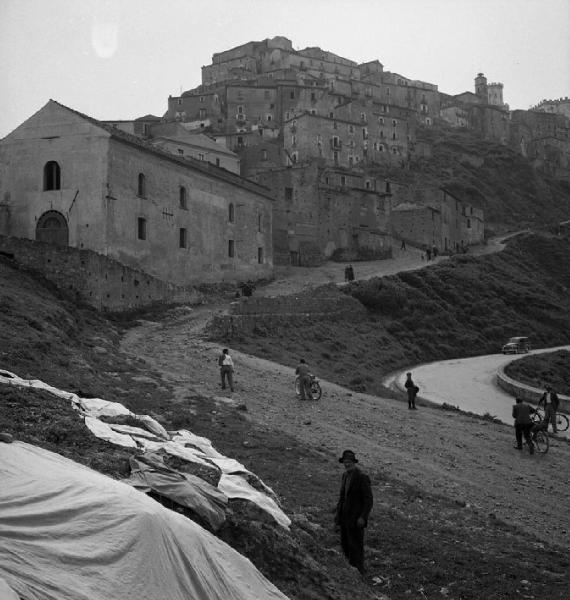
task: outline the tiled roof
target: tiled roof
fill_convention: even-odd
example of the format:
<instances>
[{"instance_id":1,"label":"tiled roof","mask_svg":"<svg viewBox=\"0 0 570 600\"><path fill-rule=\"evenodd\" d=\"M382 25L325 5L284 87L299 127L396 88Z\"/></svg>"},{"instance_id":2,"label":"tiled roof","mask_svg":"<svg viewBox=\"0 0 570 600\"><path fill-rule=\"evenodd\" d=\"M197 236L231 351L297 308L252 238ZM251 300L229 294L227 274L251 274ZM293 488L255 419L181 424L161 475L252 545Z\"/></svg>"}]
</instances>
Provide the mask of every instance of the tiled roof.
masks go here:
<instances>
[{"instance_id":1,"label":"tiled roof","mask_svg":"<svg viewBox=\"0 0 570 600\"><path fill-rule=\"evenodd\" d=\"M155 146L143 138L137 136L126 132L111 125L97 120L51 99L50 101L58 106L75 114L94 125L108 132L112 138L129 145L134 146L140 149L195 171L199 171L217 179L223 180L269 198L273 199L268 188L240 176L232 172L207 162L170 153Z\"/></svg>"}]
</instances>

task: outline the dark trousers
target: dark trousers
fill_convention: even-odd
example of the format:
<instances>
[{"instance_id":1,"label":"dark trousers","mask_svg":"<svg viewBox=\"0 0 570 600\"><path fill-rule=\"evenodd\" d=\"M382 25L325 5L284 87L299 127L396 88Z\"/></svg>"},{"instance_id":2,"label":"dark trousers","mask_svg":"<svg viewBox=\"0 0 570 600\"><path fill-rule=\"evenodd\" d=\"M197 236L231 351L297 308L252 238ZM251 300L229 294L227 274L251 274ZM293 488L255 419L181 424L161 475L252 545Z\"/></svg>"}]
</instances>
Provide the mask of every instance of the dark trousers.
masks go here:
<instances>
[{"instance_id":1,"label":"dark trousers","mask_svg":"<svg viewBox=\"0 0 570 600\"><path fill-rule=\"evenodd\" d=\"M416 394L415 390L412 388L408 388L407 390L408 402L409 408L415 408L415 404Z\"/></svg>"},{"instance_id":2,"label":"dark trousers","mask_svg":"<svg viewBox=\"0 0 570 600\"><path fill-rule=\"evenodd\" d=\"M232 392L234 391L233 376L233 368L230 366L222 366L220 370L221 376L222 389L226 389L226 379L227 377L227 382Z\"/></svg>"},{"instance_id":3,"label":"dark trousers","mask_svg":"<svg viewBox=\"0 0 570 600\"><path fill-rule=\"evenodd\" d=\"M301 400L309 399L313 398L311 390L311 378L308 376L301 376L299 381L300 397Z\"/></svg>"},{"instance_id":4,"label":"dark trousers","mask_svg":"<svg viewBox=\"0 0 570 600\"><path fill-rule=\"evenodd\" d=\"M517 444L517 448L522 448L522 440L523 436L529 447L529 449L533 449L533 444L531 436L532 423L526 423L522 424L515 424L515 432Z\"/></svg>"},{"instance_id":5,"label":"dark trousers","mask_svg":"<svg viewBox=\"0 0 570 600\"><path fill-rule=\"evenodd\" d=\"M341 522L340 527L342 551L347 558L350 564L358 569L362 573L364 570L364 527L357 527L356 524L347 524Z\"/></svg>"}]
</instances>

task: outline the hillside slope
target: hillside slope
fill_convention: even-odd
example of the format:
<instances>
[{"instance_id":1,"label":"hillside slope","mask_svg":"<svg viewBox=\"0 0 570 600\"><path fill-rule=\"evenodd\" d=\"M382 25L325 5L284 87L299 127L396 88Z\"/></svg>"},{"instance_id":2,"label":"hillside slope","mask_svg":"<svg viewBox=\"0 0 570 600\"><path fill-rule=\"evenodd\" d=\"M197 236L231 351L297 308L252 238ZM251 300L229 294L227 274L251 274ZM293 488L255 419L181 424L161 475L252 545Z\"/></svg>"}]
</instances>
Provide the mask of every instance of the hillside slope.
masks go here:
<instances>
[{"instance_id":1,"label":"hillside slope","mask_svg":"<svg viewBox=\"0 0 570 600\"><path fill-rule=\"evenodd\" d=\"M474 131L441 126L427 128L419 127L417 136L418 142L429 144L432 149L432 156L419 158L411 164L409 169L394 169L388 174L395 180L407 184L412 192L417 189L419 194L423 188L428 186L445 187L460 198L465 199L484 209L487 235L492 231L499 233L509 230L553 225L570 218L570 183L554 179L547 174L533 168L530 160L507 147L494 142L484 140Z\"/></svg>"},{"instance_id":2,"label":"hillside slope","mask_svg":"<svg viewBox=\"0 0 570 600\"><path fill-rule=\"evenodd\" d=\"M281 328L265 327L231 342L241 350L294 366L300 356L305 356L320 376L358 391L382 393L382 379L390 372L424 362L498 352L507 338L517 335L531 336L534 348L566 344L570 338L570 240L547 235L525 234L511 240L504 251L480 257L459 256L425 268L386 277L354 282L340 291L334 286L329 287L329 294L346 293L358 299L368 310L368 320L355 324L322 320L296 325L294 321Z\"/></svg>"}]
</instances>

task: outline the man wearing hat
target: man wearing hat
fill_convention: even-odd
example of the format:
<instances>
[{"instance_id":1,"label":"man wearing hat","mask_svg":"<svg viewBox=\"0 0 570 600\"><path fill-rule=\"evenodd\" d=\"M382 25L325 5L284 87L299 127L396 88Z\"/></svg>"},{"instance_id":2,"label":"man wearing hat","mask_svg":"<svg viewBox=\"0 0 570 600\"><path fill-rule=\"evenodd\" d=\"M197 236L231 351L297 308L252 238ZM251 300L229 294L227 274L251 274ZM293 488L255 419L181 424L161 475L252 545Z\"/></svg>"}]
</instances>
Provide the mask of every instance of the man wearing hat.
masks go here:
<instances>
[{"instance_id":1,"label":"man wearing hat","mask_svg":"<svg viewBox=\"0 0 570 600\"><path fill-rule=\"evenodd\" d=\"M545 391L538 402L538 406L543 406L545 411L543 424L546 431L548 428L548 424L551 422L553 433L557 433L557 425L556 421L559 402L558 396L550 384L545 385Z\"/></svg>"},{"instance_id":2,"label":"man wearing hat","mask_svg":"<svg viewBox=\"0 0 570 600\"><path fill-rule=\"evenodd\" d=\"M345 470L342 479L338 503L336 509L335 524L340 527L341 541L341 547L350 564L355 567L362 573L364 572L364 530L367 524L369 514L373 505L373 499L369 477L356 466L358 461L353 451L345 449L338 461L344 464Z\"/></svg>"}]
</instances>

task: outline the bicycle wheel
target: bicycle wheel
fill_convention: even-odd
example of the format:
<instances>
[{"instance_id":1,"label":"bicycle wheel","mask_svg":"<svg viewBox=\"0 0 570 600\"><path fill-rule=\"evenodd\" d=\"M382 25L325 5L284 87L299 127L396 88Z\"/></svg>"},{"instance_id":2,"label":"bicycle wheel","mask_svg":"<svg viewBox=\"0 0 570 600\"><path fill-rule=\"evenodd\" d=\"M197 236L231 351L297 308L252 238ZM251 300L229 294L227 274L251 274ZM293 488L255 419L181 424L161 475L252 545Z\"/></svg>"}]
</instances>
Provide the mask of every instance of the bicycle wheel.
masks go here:
<instances>
[{"instance_id":1,"label":"bicycle wheel","mask_svg":"<svg viewBox=\"0 0 570 600\"><path fill-rule=\"evenodd\" d=\"M544 454L548 452L549 446L549 438L547 433L543 430L539 430L534 434L533 439L536 451L539 453Z\"/></svg>"},{"instance_id":2,"label":"bicycle wheel","mask_svg":"<svg viewBox=\"0 0 570 600\"><path fill-rule=\"evenodd\" d=\"M569 420L567 416L563 414L557 413L556 422L558 432L559 431L564 431L568 430L569 426Z\"/></svg>"},{"instance_id":3,"label":"bicycle wheel","mask_svg":"<svg viewBox=\"0 0 570 600\"><path fill-rule=\"evenodd\" d=\"M322 390L319 383L317 382L312 382L311 387L311 393L313 400L318 400L321 398L322 394Z\"/></svg>"}]
</instances>

